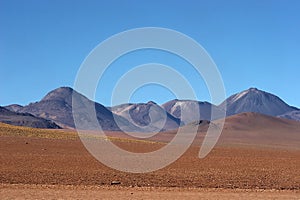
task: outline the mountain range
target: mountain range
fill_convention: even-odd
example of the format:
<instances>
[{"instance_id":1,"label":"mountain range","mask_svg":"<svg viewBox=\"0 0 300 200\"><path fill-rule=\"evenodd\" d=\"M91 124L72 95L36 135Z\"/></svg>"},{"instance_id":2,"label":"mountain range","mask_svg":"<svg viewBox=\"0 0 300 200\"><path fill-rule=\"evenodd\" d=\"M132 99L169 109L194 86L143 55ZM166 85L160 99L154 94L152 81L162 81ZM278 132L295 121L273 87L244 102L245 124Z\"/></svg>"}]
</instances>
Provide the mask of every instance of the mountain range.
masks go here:
<instances>
[{"instance_id":1,"label":"mountain range","mask_svg":"<svg viewBox=\"0 0 300 200\"><path fill-rule=\"evenodd\" d=\"M43 98L39 101L25 106L14 104L2 107L0 118L0 122L9 123L16 125L29 126L39 128L75 128L72 110L76 109L82 123L89 122L89 115L86 111L86 106L91 105L95 107L96 115L98 122L103 130L111 130L116 131L123 130L129 132L155 132L175 129L180 126L201 120L211 121L222 117L226 105L227 105L226 116L230 116L241 113L250 112L258 113L270 116L284 118L292 120L300 121L300 109L290 106L277 96L260 90L256 88L251 88L231 96L219 105L214 105L208 102L204 102L191 100L181 100L175 99L160 105L154 102L131 104L131 103L119 105L111 107L106 107L96 102L91 101L86 97L69 87L61 87L50 92ZM35 123L29 123L30 120L34 121L38 119L50 123L44 126L36 126ZM18 119L15 121L20 121L20 116L27 116L28 121L23 123L17 122L12 123L13 119ZM181 115L181 108L187 115L183 119ZM7 115L11 115L10 120L5 120ZM76 100L76 104L72 104L72 97ZM211 114L212 110L216 113L212 118ZM86 129L93 129L87 126ZM72 107L76 105L76 108Z\"/></svg>"}]
</instances>

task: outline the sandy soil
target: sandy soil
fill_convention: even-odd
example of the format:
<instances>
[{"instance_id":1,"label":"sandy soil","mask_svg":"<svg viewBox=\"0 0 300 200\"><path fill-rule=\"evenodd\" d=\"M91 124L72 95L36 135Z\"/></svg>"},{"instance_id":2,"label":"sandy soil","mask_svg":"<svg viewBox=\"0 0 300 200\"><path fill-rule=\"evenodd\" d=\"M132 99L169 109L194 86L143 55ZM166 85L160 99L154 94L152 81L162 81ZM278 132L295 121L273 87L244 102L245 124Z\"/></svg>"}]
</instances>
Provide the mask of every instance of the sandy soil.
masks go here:
<instances>
[{"instance_id":1,"label":"sandy soil","mask_svg":"<svg viewBox=\"0 0 300 200\"><path fill-rule=\"evenodd\" d=\"M158 199L171 199L175 200L188 199L201 199L228 200L243 199L252 200L261 199L272 200L298 200L300 197L300 193L296 191L261 190L252 190L230 189L210 189L188 188L166 188L136 187L132 188L115 186L113 187L80 186L42 185L2 185L0 187L0 198L4 200L9 199L134 199L140 200L141 199L147 200Z\"/></svg>"}]
</instances>

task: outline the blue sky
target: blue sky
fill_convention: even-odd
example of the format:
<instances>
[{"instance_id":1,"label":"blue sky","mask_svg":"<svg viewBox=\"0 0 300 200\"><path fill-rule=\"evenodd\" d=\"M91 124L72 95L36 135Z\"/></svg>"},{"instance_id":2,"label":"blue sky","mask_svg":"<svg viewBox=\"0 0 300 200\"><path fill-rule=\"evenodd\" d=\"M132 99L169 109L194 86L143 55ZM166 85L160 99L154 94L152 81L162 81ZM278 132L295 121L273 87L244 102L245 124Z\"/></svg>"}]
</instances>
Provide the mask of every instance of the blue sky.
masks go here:
<instances>
[{"instance_id":1,"label":"blue sky","mask_svg":"<svg viewBox=\"0 0 300 200\"><path fill-rule=\"evenodd\" d=\"M163 27L179 31L191 37L201 44L211 56L217 65L223 78L226 90L228 95L244 90L250 87L255 87L276 94L289 104L300 108L299 76L300 72L300 1L283 0L221 1L154 1L121 1L37 0L0 0L0 54L1 80L0 89L1 93L0 106L15 103L24 105L39 100L49 91L61 86L73 86L77 72L81 64L90 51L102 41L115 34L130 29L142 27ZM173 67L181 73L189 80L197 95L197 99L210 101L210 97L202 78L196 76L190 66L174 56L159 51L144 51L135 53L125 58L120 58L108 71L101 81L96 96L96 101L109 106L111 91L122 74L139 64L154 62L166 64ZM155 85L141 88L133 94L131 101L136 102L145 102L152 100L161 103L176 98L171 92Z\"/></svg>"}]
</instances>

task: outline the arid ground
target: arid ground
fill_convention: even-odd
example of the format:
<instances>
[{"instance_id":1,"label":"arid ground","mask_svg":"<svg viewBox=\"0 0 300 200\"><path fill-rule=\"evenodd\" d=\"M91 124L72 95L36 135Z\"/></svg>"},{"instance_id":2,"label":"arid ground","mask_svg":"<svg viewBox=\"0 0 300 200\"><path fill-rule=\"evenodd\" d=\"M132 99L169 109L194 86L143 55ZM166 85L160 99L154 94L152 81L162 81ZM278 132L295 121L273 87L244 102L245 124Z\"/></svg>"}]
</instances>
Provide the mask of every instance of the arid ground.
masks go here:
<instances>
[{"instance_id":1,"label":"arid ground","mask_svg":"<svg viewBox=\"0 0 300 200\"><path fill-rule=\"evenodd\" d=\"M217 199L300 199L300 128L299 123L285 120L277 120L251 113L246 113L227 119L224 130L218 144L208 156L203 159L197 158L203 135L201 129L196 141L182 157L174 163L167 167L158 171L144 174L134 174L122 172L106 167L91 156L82 144L75 131L63 130L45 130L16 127L0 123L0 199L7 199L21 198L34 199L46 198L81 199L87 198L98 199ZM126 139L112 138L113 142L125 149L136 152L146 152L161 148L165 144L161 142L149 142ZM160 141L166 140L173 132L161 134ZM119 181L120 185L111 185L111 181ZM108 133L119 137L119 133Z\"/></svg>"}]
</instances>

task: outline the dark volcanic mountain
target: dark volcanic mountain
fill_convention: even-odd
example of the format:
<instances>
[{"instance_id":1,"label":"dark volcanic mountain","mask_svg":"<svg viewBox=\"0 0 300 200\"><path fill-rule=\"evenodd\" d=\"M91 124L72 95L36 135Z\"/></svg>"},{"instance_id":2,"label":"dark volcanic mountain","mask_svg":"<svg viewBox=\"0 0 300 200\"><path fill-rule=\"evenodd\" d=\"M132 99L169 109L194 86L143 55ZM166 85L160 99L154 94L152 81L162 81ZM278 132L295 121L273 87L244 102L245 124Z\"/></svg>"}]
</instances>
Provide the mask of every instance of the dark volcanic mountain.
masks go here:
<instances>
[{"instance_id":1,"label":"dark volcanic mountain","mask_svg":"<svg viewBox=\"0 0 300 200\"><path fill-rule=\"evenodd\" d=\"M27 113L29 113L43 118L52 120L58 124L63 127L70 127L75 128L74 123L72 115L72 94L73 90L71 88L63 87L52 91L47 94L42 100L38 102L32 103L18 110L18 112Z\"/></svg>"},{"instance_id":2,"label":"dark volcanic mountain","mask_svg":"<svg viewBox=\"0 0 300 200\"><path fill-rule=\"evenodd\" d=\"M17 113L9 110L3 107L0 107L0 122L13 125L19 126L23 126L37 128L55 129L59 129L60 127L52 121L37 117L34 116L28 113Z\"/></svg>"},{"instance_id":3,"label":"dark volcanic mountain","mask_svg":"<svg viewBox=\"0 0 300 200\"><path fill-rule=\"evenodd\" d=\"M89 114L86 110L86 105L90 105L95 106L96 114L98 121L101 126L102 130L121 130L115 122L112 112L102 105L98 103L95 103L79 93L68 87L62 87L49 92L40 102L32 103L20 109L19 112L25 112L33 114L33 115L52 120L63 127L68 128L75 128L73 117L72 108L72 95L74 95L77 101L77 108L73 108L79 111L76 113L80 116L82 123L89 119ZM125 126L129 126L133 131L137 128L133 126L126 120L118 116L114 116ZM93 127L84 127L87 129L93 129Z\"/></svg>"},{"instance_id":4,"label":"dark volcanic mountain","mask_svg":"<svg viewBox=\"0 0 300 200\"><path fill-rule=\"evenodd\" d=\"M155 103L151 101L147 103L129 104L124 104L116 106L110 108L112 112L123 117L136 126L140 128L145 132L154 132L166 130L170 130L178 128L180 125L180 120L177 118L171 115L167 112L161 107Z\"/></svg>"},{"instance_id":5,"label":"dark volcanic mountain","mask_svg":"<svg viewBox=\"0 0 300 200\"><path fill-rule=\"evenodd\" d=\"M271 116L276 116L281 115L288 112L298 110L297 108L293 107L290 106L278 97L272 94L259 90L255 88L251 88L249 89L244 91L240 93L235 94L231 96L223 102L220 106L220 109L224 107L225 103L227 103L227 116L229 116L240 113L248 112L252 112L259 113Z\"/></svg>"},{"instance_id":6,"label":"dark volcanic mountain","mask_svg":"<svg viewBox=\"0 0 300 200\"><path fill-rule=\"evenodd\" d=\"M220 118L221 113L218 107L210 103L191 100L180 100L176 99L165 103L162 106L166 111L172 115L177 118L180 118L184 124L187 124L196 121L203 120L207 120L209 121ZM185 117L185 119L182 118L181 114L182 109L184 109L184 112L188 113ZM211 115L212 109L218 113L213 119ZM199 109L199 113L194 112Z\"/></svg>"}]
</instances>

